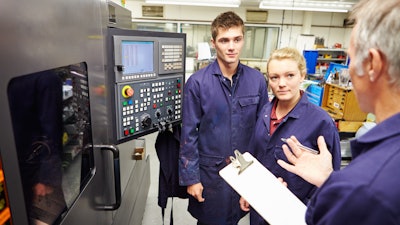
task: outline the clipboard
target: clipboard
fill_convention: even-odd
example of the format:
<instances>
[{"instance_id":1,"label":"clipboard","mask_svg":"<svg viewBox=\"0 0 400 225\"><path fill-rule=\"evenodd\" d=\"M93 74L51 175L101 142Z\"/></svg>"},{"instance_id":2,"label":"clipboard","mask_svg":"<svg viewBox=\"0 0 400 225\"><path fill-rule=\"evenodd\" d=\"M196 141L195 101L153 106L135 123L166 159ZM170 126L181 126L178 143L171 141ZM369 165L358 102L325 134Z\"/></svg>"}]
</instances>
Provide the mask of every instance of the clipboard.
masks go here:
<instances>
[{"instance_id":1,"label":"clipboard","mask_svg":"<svg viewBox=\"0 0 400 225\"><path fill-rule=\"evenodd\" d=\"M307 207L267 169L257 160L250 153L246 152L242 155L238 150L235 150L236 159L231 156L231 163L219 171L220 176L237 192L245 199L247 200L252 207L254 209L267 221L272 225L305 225L305 214Z\"/></svg>"}]
</instances>

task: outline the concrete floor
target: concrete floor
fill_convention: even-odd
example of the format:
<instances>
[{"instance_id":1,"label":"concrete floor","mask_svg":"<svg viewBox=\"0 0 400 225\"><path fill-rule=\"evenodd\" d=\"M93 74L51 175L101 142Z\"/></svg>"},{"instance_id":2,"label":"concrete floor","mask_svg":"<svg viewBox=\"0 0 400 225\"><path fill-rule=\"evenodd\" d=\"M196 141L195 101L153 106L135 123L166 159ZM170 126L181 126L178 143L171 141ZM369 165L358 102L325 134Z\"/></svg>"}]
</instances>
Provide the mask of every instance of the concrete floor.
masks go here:
<instances>
[{"instance_id":1,"label":"concrete floor","mask_svg":"<svg viewBox=\"0 0 400 225\"><path fill-rule=\"evenodd\" d=\"M155 141L158 133L153 133L145 136L146 144L146 148L147 154L150 158L150 179L151 183L146 204L144 216L142 223L142 225L161 225L163 224L161 212L161 208L157 205L158 199L158 183L159 165L159 161L155 149ZM164 224L169 225L170 221L171 205L173 205L173 215L174 225L196 225L197 221L189 214L187 210L188 200L186 199L173 198L173 203L171 198L169 198L165 212ZM249 219L247 215L240 221L238 225L249 225Z\"/></svg>"}]
</instances>

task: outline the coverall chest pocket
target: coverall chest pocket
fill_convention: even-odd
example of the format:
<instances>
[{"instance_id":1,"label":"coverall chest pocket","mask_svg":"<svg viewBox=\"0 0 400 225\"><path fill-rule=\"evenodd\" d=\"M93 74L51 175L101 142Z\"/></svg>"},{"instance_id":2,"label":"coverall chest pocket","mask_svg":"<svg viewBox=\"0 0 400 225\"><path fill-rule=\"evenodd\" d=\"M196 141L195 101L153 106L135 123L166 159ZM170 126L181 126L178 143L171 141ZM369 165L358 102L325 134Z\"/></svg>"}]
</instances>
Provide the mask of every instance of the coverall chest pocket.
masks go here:
<instances>
[{"instance_id":1,"label":"coverall chest pocket","mask_svg":"<svg viewBox=\"0 0 400 225\"><path fill-rule=\"evenodd\" d=\"M257 111L260 98L259 96L254 96L250 97L243 97L238 100L240 108L240 123L242 127L254 127L255 122L257 117Z\"/></svg>"},{"instance_id":2,"label":"coverall chest pocket","mask_svg":"<svg viewBox=\"0 0 400 225\"><path fill-rule=\"evenodd\" d=\"M258 96L253 96L251 97L243 97L238 100L242 111L245 110L252 110L252 109L254 106L257 110L258 103L259 105L260 97Z\"/></svg>"}]
</instances>

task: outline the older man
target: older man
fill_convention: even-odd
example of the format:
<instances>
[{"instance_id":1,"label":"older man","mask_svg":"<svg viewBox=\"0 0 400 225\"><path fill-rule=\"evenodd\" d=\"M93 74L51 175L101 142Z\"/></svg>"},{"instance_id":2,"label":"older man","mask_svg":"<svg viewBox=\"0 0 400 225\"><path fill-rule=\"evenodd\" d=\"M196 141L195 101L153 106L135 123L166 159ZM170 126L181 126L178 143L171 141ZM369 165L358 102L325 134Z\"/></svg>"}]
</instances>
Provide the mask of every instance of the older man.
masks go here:
<instances>
[{"instance_id":1,"label":"older man","mask_svg":"<svg viewBox=\"0 0 400 225\"><path fill-rule=\"evenodd\" d=\"M331 157L327 150L323 138L319 136L318 143L321 154L313 155L302 151L294 145L297 140L294 136L287 142L293 151L291 153L287 146L283 146L285 153L292 165L279 161L280 165L289 171L295 173L319 187L309 204L306 216L306 224L400 224L400 178L399 174L400 168L400 61L400 0L362 0L356 6L352 14L356 24L352 32L350 46L348 50L351 59L350 70L351 79L357 99L362 111L374 113L378 124L368 132L355 140L351 142L353 160L344 170L332 172L332 167L327 167L325 162Z\"/></svg>"}]
</instances>

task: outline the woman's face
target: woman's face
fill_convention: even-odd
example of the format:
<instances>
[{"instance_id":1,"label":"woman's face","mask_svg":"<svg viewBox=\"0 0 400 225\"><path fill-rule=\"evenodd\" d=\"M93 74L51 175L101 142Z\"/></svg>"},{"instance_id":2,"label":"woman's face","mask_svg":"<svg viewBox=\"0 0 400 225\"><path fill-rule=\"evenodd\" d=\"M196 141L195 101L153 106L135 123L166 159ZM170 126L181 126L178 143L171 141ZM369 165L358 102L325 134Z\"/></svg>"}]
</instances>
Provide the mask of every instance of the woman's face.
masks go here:
<instances>
[{"instance_id":1,"label":"woman's face","mask_svg":"<svg viewBox=\"0 0 400 225\"><path fill-rule=\"evenodd\" d=\"M280 60L274 59L269 62L268 69L268 74L269 84L272 90L275 97L279 99L279 101L295 101L299 98L300 94L300 85L305 78L305 74L301 74L300 70L299 70L297 62L291 59L286 59Z\"/></svg>"}]
</instances>

